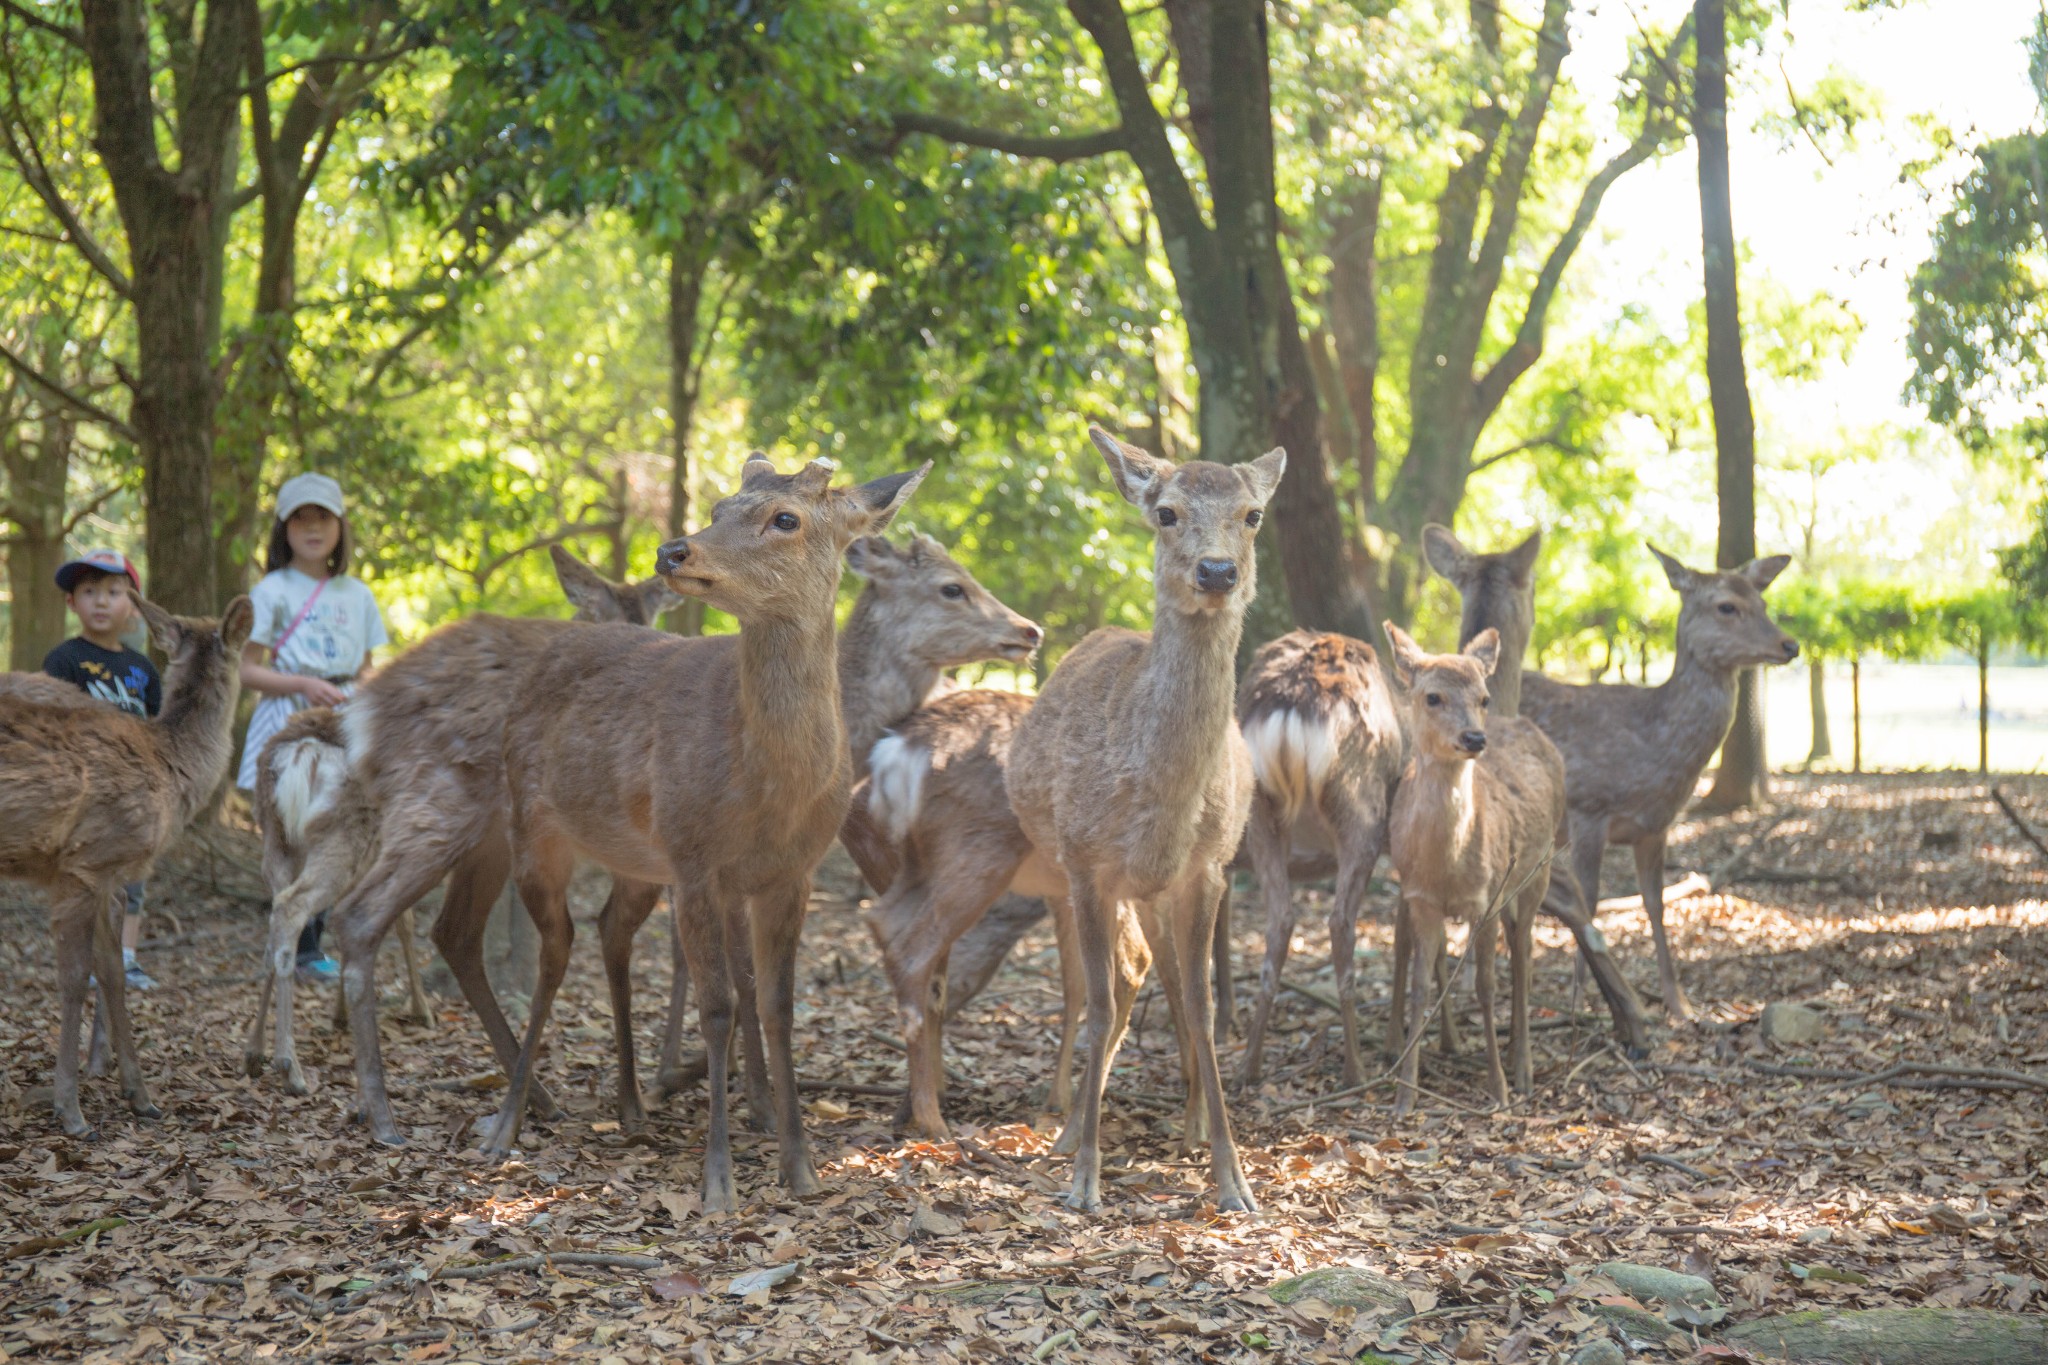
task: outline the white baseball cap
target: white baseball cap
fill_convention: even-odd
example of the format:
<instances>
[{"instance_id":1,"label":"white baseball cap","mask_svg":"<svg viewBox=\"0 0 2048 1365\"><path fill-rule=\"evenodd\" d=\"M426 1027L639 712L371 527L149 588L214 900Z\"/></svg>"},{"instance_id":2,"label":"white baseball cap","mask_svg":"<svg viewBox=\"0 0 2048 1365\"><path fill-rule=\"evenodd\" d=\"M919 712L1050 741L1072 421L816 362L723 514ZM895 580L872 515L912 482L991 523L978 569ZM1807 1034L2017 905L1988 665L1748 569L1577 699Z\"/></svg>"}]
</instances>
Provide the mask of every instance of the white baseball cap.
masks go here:
<instances>
[{"instance_id":1,"label":"white baseball cap","mask_svg":"<svg viewBox=\"0 0 2048 1365\"><path fill-rule=\"evenodd\" d=\"M277 521L287 521L292 513L301 507L311 505L326 509L339 518L345 515L342 491L337 481L326 475L311 472L298 475L286 481L279 490L276 512Z\"/></svg>"}]
</instances>

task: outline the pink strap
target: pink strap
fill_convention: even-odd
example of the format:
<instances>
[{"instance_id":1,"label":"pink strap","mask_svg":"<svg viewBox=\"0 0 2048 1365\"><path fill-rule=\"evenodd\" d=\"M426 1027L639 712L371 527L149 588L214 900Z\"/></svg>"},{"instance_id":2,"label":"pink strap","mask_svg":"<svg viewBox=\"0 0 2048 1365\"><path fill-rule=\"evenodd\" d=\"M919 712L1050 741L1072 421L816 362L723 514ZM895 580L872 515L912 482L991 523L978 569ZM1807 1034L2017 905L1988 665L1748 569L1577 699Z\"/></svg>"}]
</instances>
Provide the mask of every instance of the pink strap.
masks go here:
<instances>
[{"instance_id":1,"label":"pink strap","mask_svg":"<svg viewBox=\"0 0 2048 1365\"><path fill-rule=\"evenodd\" d=\"M272 661L277 662L285 645L306 618L331 579L321 579L313 592L282 634L272 645Z\"/></svg>"}]
</instances>

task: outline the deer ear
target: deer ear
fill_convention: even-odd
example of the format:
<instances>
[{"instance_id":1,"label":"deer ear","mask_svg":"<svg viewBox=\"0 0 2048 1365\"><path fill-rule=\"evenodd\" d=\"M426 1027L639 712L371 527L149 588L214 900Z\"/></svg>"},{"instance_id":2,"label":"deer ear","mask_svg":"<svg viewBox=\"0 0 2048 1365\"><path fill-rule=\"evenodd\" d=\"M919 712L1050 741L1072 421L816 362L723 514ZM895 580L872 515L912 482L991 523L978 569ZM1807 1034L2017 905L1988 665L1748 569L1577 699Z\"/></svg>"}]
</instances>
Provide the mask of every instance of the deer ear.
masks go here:
<instances>
[{"instance_id":1,"label":"deer ear","mask_svg":"<svg viewBox=\"0 0 2048 1365\"><path fill-rule=\"evenodd\" d=\"M1663 568L1668 582L1673 589L1683 594L1697 586L1699 575L1651 543L1645 543Z\"/></svg>"},{"instance_id":2,"label":"deer ear","mask_svg":"<svg viewBox=\"0 0 2048 1365\"><path fill-rule=\"evenodd\" d=\"M740 486L744 488L762 477L775 474L775 467L764 452L756 450L748 454L742 468L740 478Z\"/></svg>"},{"instance_id":3,"label":"deer ear","mask_svg":"<svg viewBox=\"0 0 2048 1365\"><path fill-rule=\"evenodd\" d=\"M1239 467L1254 497L1263 505L1271 499L1285 472L1287 457L1285 448L1277 447Z\"/></svg>"},{"instance_id":4,"label":"deer ear","mask_svg":"<svg viewBox=\"0 0 2048 1365\"><path fill-rule=\"evenodd\" d=\"M1495 628L1490 627L1479 632L1464 646L1462 653L1480 665L1485 676L1492 676L1498 664L1500 652L1499 633Z\"/></svg>"},{"instance_id":5,"label":"deer ear","mask_svg":"<svg viewBox=\"0 0 2048 1365\"><path fill-rule=\"evenodd\" d=\"M870 482L837 491L848 513L842 520L849 535L880 532L885 528L931 470L934 464L928 460L915 470L888 475Z\"/></svg>"},{"instance_id":6,"label":"deer ear","mask_svg":"<svg viewBox=\"0 0 2048 1365\"><path fill-rule=\"evenodd\" d=\"M886 574L899 558L894 546L882 536L862 536L852 541L844 552L847 565L856 575L873 580Z\"/></svg>"},{"instance_id":7,"label":"deer ear","mask_svg":"<svg viewBox=\"0 0 2048 1365\"><path fill-rule=\"evenodd\" d=\"M237 595L227 606L223 614L220 630L224 648L232 655L238 655L253 631L254 619L253 601L246 595Z\"/></svg>"},{"instance_id":8,"label":"deer ear","mask_svg":"<svg viewBox=\"0 0 2048 1365\"><path fill-rule=\"evenodd\" d=\"M1447 527L1432 523L1423 528L1422 540L1425 561L1436 572L1454 583L1462 583L1471 575L1474 557Z\"/></svg>"},{"instance_id":9,"label":"deer ear","mask_svg":"<svg viewBox=\"0 0 2048 1365\"><path fill-rule=\"evenodd\" d=\"M1514 582L1519 586L1526 586L1530 581L1531 573L1542 545L1543 533L1540 528L1532 532L1524 541L1505 554L1504 561Z\"/></svg>"},{"instance_id":10,"label":"deer ear","mask_svg":"<svg viewBox=\"0 0 2048 1365\"><path fill-rule=\"evenodd\" d=\"M555 574L565 597L586 621L615 621L621 617L612 584L559 545L550 545L549 552Z\"/></svg>"},{"instance_id":11,"label":"deer ear","mask_svg":"<svg viewBox=\"0 0 2048 1365\"><path fill-rule=\"evenodd\" d=\"M1391 622L1385 622L1383 628L1390 646L1394 678L1403 689L1411 687L1415 680L1416 663L1420 656L1420 652L1414 641L1399 627Z\"/></svg>"},{"instance_id":12,"label":"deer ear","mask_svg":"<svg viewBox=\"0 0 2048 1365\"><path fill-rule=\"evenodd\" d=\"M947 556L943 546L933 537L926 533L920 532L912 536L905 558L914 566L923 566L929 563L943 563Z\"/></svg>"},{"instance_id":13,"label":"deer ear","mask_svg":"<svg viewBox=\"0 0 2048 1365\"><path fill-rule=\"evenodd\" d=\"M1761 594L1790 565L1790 555L1780 554L1751 560L1735 572L1747 579Z\"/></svg>"},{"instance_id":14,"label":"deer ear","mask_svg":"<svg viewBox=\"0 0 2048 1365\"><path fill-rule=\"evenodd\" d=\"M152 641L167 655L174 654L184 635L183 627L176 617L142 596L131 588L128 592L129 599L146 624Z\"/></svg>"},{"instance_id":15,"label":"deer ear","mask_svg":"<svg viewBox=\"0 0 2048 1365\"><path fill-rule=\"evenodd\" d=\"M657 576L642 581L630 590L636 594L641 605L642 614L649 627L657 624L663 614L682 600L669 586L665 579Z\"/></svg>"},{"instance_id":16,"label":"deer ear","mask_svg":"<svg viewBox=\"0 0 2048 1365\"><path fill-rule=\"evenodd\" d=\"M1173 465L1117 438L1098 426L1089 427L1090 438L1103 456L1121 495L1133 505L1144 506L1148 498L1155 494L1174 469Z\"/></svg>"}]
</instances>

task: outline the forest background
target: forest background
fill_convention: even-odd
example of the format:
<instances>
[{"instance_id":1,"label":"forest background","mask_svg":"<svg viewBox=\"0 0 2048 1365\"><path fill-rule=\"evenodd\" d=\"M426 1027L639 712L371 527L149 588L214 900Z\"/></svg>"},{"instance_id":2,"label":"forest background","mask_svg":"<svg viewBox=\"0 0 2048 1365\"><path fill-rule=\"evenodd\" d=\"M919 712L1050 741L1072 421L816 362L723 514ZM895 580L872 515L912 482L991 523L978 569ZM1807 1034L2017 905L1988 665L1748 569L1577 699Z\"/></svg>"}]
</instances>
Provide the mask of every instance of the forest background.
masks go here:
<instances>
[{"instance_id":1,"label":"forest background","mask_svg":"<svg viewBox=\"0 0 2048 1365\"><path fill-rule=\"evenodd\" d=\"M276 483L312 467L348 488L362 573L402 641L469 611L559 612L542 547L563 543L617 578L647 573L657 542L698 522L753 446L869 472L937 461L910 514L1050 634L1040 669L1097 624L1146 625L1149 557L1142 531L1120 514L1082 433L1097 420L1174 459L1291 449L1253 639L1297 622L1369 635L1382 617L1447 635L1455 601L1419 564L1419 528L1433 519L1490 548L1544 529L1536 656L1567 676L1657 679L1668 665L1674 605L1642 541L1707 564L1748 534L1798 563L1774 598L1812 663L1770 679L1772 761L2035 768L2048 761L2048 681L2031 665L2048 566L2041 460L2048 437L2048 16L2038 0L1707 0L1335 0L904 4L893 0L330 3L325 0L0 0L0 647L24 670L69 629L50 574L72 551L112 543L142 564L151 596L180 611L209 612L254 578ZM1727 158L1755 505L1744 507L1709 394L1695 26L1706 11L1726 22Z\"/></svg>"}]
</instances>

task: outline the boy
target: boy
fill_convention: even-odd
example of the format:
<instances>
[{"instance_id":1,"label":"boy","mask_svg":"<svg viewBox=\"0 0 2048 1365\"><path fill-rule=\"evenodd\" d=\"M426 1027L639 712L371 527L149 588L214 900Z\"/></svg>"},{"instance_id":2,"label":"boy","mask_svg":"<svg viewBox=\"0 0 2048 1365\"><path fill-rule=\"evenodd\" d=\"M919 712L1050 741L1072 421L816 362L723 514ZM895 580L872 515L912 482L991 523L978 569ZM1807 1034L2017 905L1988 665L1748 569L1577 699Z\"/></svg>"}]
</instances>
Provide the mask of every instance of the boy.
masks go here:
<instances>
[{"instance_id":1,"label":"boy","mask_svg":"<svg viewBox=\"0 0 2048 1365\"><path fill-rule=\"evenodd\" d=\"M148 657L126 646L121 639L133 616L128 590L140 591L139 575L121 553L110 549L93 549L59 567L55 580L80 623L79 635L60 644L45 657L43 671L133 715L153 718L161 708L161 681ZM158 984L139 967L136 951L142 925L144 886L140 882L125 887L126 914L122 934L122 953L127 987L136 990L151 990Z\"/></svg>"}]
</instances>

